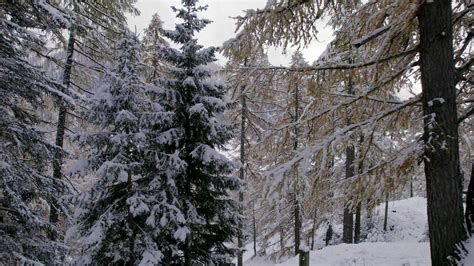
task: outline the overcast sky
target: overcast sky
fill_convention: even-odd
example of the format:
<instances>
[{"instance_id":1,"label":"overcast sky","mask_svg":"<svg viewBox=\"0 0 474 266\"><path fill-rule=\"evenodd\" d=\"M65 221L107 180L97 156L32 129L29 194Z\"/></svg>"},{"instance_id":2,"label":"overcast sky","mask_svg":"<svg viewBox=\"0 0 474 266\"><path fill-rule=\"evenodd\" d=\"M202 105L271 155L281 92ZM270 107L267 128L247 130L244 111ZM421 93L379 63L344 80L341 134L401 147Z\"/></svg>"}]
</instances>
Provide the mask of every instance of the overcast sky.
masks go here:
<instances>
[{"instance_id":1,"label":"overcast sky","mask_svg":"<svg viewBox=\"0 0 474 266\"><path fill-rule=\"evenodd\" d=\"M201 13L201 17L214 21L198 34L199 43L205 46L221 46L223 42L235 36L235 22L231 17L244 14L244 10L251 9L263 8L268 0L201 0L198 4L210 6L207 11ZM163 21L165 29L173 29L176 22L175 13L172 11L171 6L181 7L181 0L138 0L136 7L140 10L141 14L135 17L129 17L128 22L130 28L134 30L135 26L142 37L143 31L148 25L154 13L158 13ZM315 41L311 46L302 51L306 59L310 63L317 59L331 39L331 31L329 27L325 27L325 24L321 22L320 33L318 36L319 41ZM269 60L274 65L288 65L291 53L295 49L289 49L286 56L281 54L281 49L273 49L268 50ZM227 60L222 56L218 54L219 63L224 64Z\"/></svg>"}]
</instances>

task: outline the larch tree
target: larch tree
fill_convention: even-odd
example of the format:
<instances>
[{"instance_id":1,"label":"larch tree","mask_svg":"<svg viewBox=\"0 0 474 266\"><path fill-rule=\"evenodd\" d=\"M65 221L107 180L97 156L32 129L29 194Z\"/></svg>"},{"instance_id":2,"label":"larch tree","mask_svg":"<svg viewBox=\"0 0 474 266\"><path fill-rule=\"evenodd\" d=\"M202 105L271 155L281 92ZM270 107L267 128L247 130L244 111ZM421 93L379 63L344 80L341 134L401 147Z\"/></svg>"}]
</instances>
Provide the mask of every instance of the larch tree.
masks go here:
<instances>
[{"instance_id":1,"label":"larch tree","mask_svg":"<svg viewBox=\"0 0 474 266\"><path fill-rule=\"evenodd\" d=\"M0 18L0 151L0 257L3 263L12 264L63 264L67 247L61 243L47 238L47 234L60 234L60 228L47 220L48 203L55 202L57 207L67 214L68 206L60 197L65 193L69 193L68 186L60 180L53 179L48 175L47 166L53 160L53 154L60 151L46 140L46 133L37 128L42 122L35 112L45 107L44 97L49 94L70 104L73 100L64 94L62 83L46 75L45 71L28 60L28 55L34 51L44 49L47 42L46 35L71 26L71 18L68 12L57 5L44 1L10 1L1 3Z\"/></svg>"},{"instance_id":2,"label":"larch tree","mask_svg":"<svg viewBox=\"0 0 474 266\"><path fill-rule=\"evenodd\" d=\"M158 14L154 14L150 23L146 29L145 28L144 36L142 41L144 45L145 49L145 55L144 62L152 65L146 78L147 81L150 82L156 81L156 79L160 77L160 73L164 72L163 62L160 62L159 57L159 51L164 47L170 46L166 40L165 40L161 34L163 23Z\"/></svg>"},{"instance_id":3,"label":"larch tree","mask_svg":"<svg viewBox=\"0 0 474 266\"><path fill-rule=\"evenodd\" d=\"M231 85L231 97L234 101L239 103L239 107L230 110L229 115L232 121L240 124L240 131L234 142L236 146L234 149L238 150L240 160L242 165L239 170L239 175L240 179L245 181L245 186L241 187L238 197L241 204L240 214L244 217L239 227L238 246L240 250L237 261L238 265L242 265L243 261L244 247L250 234L252 237L254 255L257 255L257 242L261 240L261 236L257 229L260 225L260 220L266 216L261 214L260 207L263 202L260 194L263 176L259 161L252 148L256 143L260 142L266 129L271 124L268 120L271 114L279 111L272 102L272 96L270 90L263 89L270 83L271 78L263 75L256 77L232 71L236 66L248 67L261 66L270 66L267 55L261 50L256 50L254 53L240 62L231 61L227 63L226 70L226 76L229 80Z\"/></svg>"},{"instance_id":4,"label":"larch tree","mask_svg":"<svg viewBox=\"0 0 474 266\"><path fill-rule=\"evenodd\" d=\"M470 39L467 18L473 5L467 1L410 1L406 0L388 1L369 1L363 4L359 1L270 1L264 9L248 11L244 16L239 17L237 22L242 31L226 49L235 51L239 47L247 47L247 42L253 42L259 45L306 45L315 39L317 31L315 24L316 20L323 16L331 16L330 22L338 33L336 40L352 44L349 49L316 66L301 69L278 68L293 71L331 72L363 69L368 71L365 90L342 105L346 106L382 91L388 92L402 88L413 73L420 76L422 87L422 94L372 116L364 122L353 123L344 129L344 134L394 115L407 108L411 108L420 102L424 123L424 136L422 141L414 139L410 147L401 152L400 156L422 155L419 151L423 150L427 190L428 206L428 218L432 264L439 265L449 263L452 259L459 258L458 246L466 237L462 212L462 177L460 171L457 108L456 98L467 91L456 91L456 83L466 79L466 72L472 64L472 60L466 51ZM351 62L346 61L352 53L351 50L364 50L363 56ZM245 49L239 56L245 57ZM296 26L303 30L293 31ZM393 162L404 164L400 159ZM302 161L306 156L299 156Z\"/></svg>"},{"instance_id":5,"label":"larch tree","mask_svg":"<svg viewBox=\"0 0 474 266\"><path fill-rule=\"evenodd\" d=\"M239 219L238 204L227 194L233 190L238 190L240 183L239 178L232 175L236 166L219 151L234 137L234 125L223 122L223 112L230 107L229 103L224 97L228 87L212 77L206 65L216 60L214 47L204 48L196 42L195 34L204 28L210 21L197 18L197 12L207 9L198 5L196 0L182 0L183 8L173 8L182 23L177 24L175 30L163 31L163 35L179 45L179 49L163 47L160 58L169 63L170 78L161 78L159 84L163 91L161 98L166 110L173 112L175 116L174 127L175 131L170 140L172 147L170 156L176 161L174 165L167 166L167 172L177 191L176 208L182 212L183 216L179 224L182 228L174 234L180 242L179 247L180 252L175 263L190 265L196 262L205 263L228 263L235 251L225 243L231 242L237 235Z\"/></svg>"},{"instance_id":6,"label":"larch tree","mask_svg":"<svg viewBox=\"0 0 474 266\"><path fill-rule=\"evenodd\" d=\"M261 144L267 131L271 126L272 117L285 110L279 102L274 99L284 95L285 90L279 90L271 75L256 75L246 72L237 72L233 70L237 67L267 67L271 66L263 49L255 49L251 55L240 61L232 61L228 62L225 70L232 87L231 96L240 106L231 110L230 115L231 119L240 122L240 133L235 142L239 147L240 153L239 158L243 164L239 170L240 178L245 180L245 185L239 194L239 200L241 195L243 205L241 211L244 217L242 224L242 240L240 244L244 247L248 236L252 236L254 254L265 253L269 238L275 231L284 228L266 227L270 223L275 222L272 216L268 216L266 200L261 193L265 186L264 164L262 162L266 156L264 151L260 149ZM257 243L261 244L257 249Z\"/></svg>"}]
</instances>

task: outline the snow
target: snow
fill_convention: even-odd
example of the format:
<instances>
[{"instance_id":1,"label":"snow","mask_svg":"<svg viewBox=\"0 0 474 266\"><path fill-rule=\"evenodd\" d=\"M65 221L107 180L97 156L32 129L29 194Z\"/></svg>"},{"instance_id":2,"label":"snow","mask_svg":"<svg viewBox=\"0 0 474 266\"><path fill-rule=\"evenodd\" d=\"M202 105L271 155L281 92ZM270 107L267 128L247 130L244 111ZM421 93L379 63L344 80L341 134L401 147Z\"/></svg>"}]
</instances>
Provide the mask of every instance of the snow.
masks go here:
<instances>
[{"instance_id":1,"label":"snow","mask_svg":"<svg viewBox=\"0 0 474 266\"><path fill-rule=\"evenodd\" d=\"M463 259L462 258L461 265L474 265L474 239L472 236L471 238L467 240L464 244L466 249L469 253Z\"/></svg>"},{"instance_id":2,"label":"snow","mask_svg":"<svg viewBox=\"0 0 474 266\"><path fill-rule=\"evenodd\" d=\"M401 242L416 241L414 242L428 241L427 234L428 230L427 219L427 213L426 199L421 197L415 197L408 199L390 202L389 203L389 208L387 226L388 230L384 233L383 229L384 211L385 205L383 202L376 210L377 215L374 220L374 227L368 234L368 241L373 242L379 242L383 241L390 242Z\"/></svg>"},{"instance_id":3,"label":"snow","mask_svg":"<svg viewBox=\"0 0 474 266\"><path fill-rule=\"evenodd\" d=\"M145 197L135 194L135 195L127 199L127 203L130 207L129 206L130 211L134 217L135 217L143 213L148 213L151 211L150 210L147 204L144 202L145 198Z\"/></svg>"},{"instance_id":4,"label":"snow","mask_svg":"<svg viewBox=\"0 0 474 266\"><path fill-rule=\"evenodd\" d=\"M160 262L163 256L162 252L154 250L146 250L143 255L143 257L139 264L139 266L151 265L155 265L159 262Z\"/></svg>"},{"instance_id":5,"label":"snow","mask_svg":"<svg viewBox=\"0 0 474 266\"><path fill-rule=\"evenodd\" d=\"M408 265L412 266L419 265L430 265L430 260L429 243L420 243L394 242L390 243L384 242L376 243L342 244L328 247L317 251L310 252L310 265L335 265L345 266L354 265L376 266L380 265L389 266L397 266ZM298 265L298 257L295 257L281 264L276 264L283 266Z\"/></svg>"},{"instance_id":6,"label":"snow","mask_svg":"<svg viewBox=\"0 0 474 266\"><path fill-rule=\"evenodd\" d=\"M191 233L190 232L190 230L186 227L180 227L179 229L175 231L174 236L175 239L180 241L183 242L185 241L187 234Z\"/></svg>"},{"instance_id":7,"label":"snow","mask_svg":"<svg viewBox=\"0 0 474 266\"><path fill-rule=\"evenodd\" d=\"M386 25L376 29L365 36L352 42L352 45L358 47L365 43L372 38L374 38L382 34L388 30L390 29L391 25Z\"/></svg>"},{"instance_id":8,"label":"snow","mask_svg":"<svg viewBox=\"0 0 474 266\"><path fill-rule=\"evenodd\" d=\"M408 265L412 266L419 265L431 265L430 252L427 234L427 216L426 199L421 197L414 197L412 198L389 202L388 214L387 231L383 231L384 214L385 202L375 208L372 221L374 226L368 232L366 241L358 244L339 244L322 248L322 249L310 251L310 265L336 266L343 265L368 265L366 266L377 265ZM284 260L278 264L272 263L269 259L262 257L253 257L253 243L248 243L244 257L245 265L253 266L278 265L285 266L298 265L299 257L294 257ZM315 248L324 246L322 240L325 234L325 230L324 226L318 229L315 237L316 243ZM334 236L342 235L342 226L339 224L333 224ZM465 258L465 265L474 265L474 252ZM474 241L466 243L467 250L474 250ZM333 242L339 243L340 239L333 239Z\"/></svg>"},{"instance_id":9,"label":"snow","mask_svg":"<svg viewBox=\"0 0 474 266\"><path fill-rule=\"evenodd\" d=\"M428 106L431 107L435 104L436 101L440 103L441 104L442 104L446 101L442 98L435 98L427 102Z\"/></svg>"}]
</instances>

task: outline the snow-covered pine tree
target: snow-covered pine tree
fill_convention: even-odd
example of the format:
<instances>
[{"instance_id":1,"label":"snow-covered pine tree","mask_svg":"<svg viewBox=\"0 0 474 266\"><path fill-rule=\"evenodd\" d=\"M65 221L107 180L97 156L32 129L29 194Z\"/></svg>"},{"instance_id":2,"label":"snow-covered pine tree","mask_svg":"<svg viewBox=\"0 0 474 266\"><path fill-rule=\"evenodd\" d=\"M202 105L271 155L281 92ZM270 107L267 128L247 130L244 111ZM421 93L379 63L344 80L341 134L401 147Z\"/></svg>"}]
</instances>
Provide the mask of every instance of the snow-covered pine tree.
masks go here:
<instances>
[{"instance_id":1,"label":"snow-covered pine tree","mask_svg":"<svg viewBox=\"0 0 474 266\"><path fill-rule=\"evenodd\" d=\"M173 180L163 180L163 173L168 171L172 173L173 169L157 168L164 162L160 152L155 143L172 141L170 132L160 133L159 129L166 127L174 114L164 111L159 104L151 102L149 94L157 93L156 87L144 83L141 77L143 66L140 62L142 47L137 37L125 30L118 42L115 54L116 67L107 73L104 82L90 102L90 109L84 115L89 121L97 126L96 132L77 134L76 139L82 147L90 149L87 159L81 161L69 171L84 175L90 173L97 175L98 181L86 192L78 196L79 206L75 215L78 224L69 230L67 240L79 243L83 251L77 262L81 264L95 263L102 264L111 263L151 265L160 264L164 255L170 256L177 253L172 234L178 227L167 229L184 220L184 216L175 206L176 201L173 190ZM166 185L167 191L163 190Z\"/></svg>"},{"instance_id":2,"label":"snow-covered pine tree","mask_svg":"<svg viewBox=\"0 0 474 266\"><path fill-rule=\"evenodd\" d=\"M51 163L52 155L57 149L45 140L45 134L37 128L42 121L34 113L44 107L44 96L49 93L70 103L71 99L60 92L62 88L61 83L52 79L39 67L34 65L27 59L33 48L37 50L44 49L47 40L45 36L53 31L68 27L71 19L66 12L48 1L10 1L1 3L0 18L0 203L0 262L11 265L29 264L47 264L52 265L61 264L65 248L62 244L48 239L48 234L60 234L60 229L48 221L48 202L56 202L61 211L66 211L66 206L60 199L60 195L67 192L67 186L59 180L54 179L47 175L47 165Z\"/></svg>"},{"instance_id":3,"label":"snow-covered pine tree","mask_svg":"<svg viewBox=\"0 0 474 266\"><path fill-rule=\"evenodd\" d=\"M189 265L195 262L207 263L212 262L217 264L229 261L230 257L235 251L227 245L237 233L239 219L237 203L228 196L229 191L238 189L240 182L238 178L231 175L235 167L219 150L234 136L234 126L222 121L224 111L230 106L224 98L227 87L213 78L206 64L215 61L216 47L205 48L197 43L194 35L205 27L210 21L198 18L196 13L208 7L197 6L196 0L183 0L184 9L172 8L183 21L172 31L163 31L163 35L179 45L180 49L164 48L161 53L162 58L172 66L169 70L173 77L160 79L160 83L163 88L162 99L167 109L175 112L175 133L170 140L173 144L170 155L181 164L168 165L167 173L169 179L173 181L177 188L179 197L176 207L183 212L184 218L181 222L182 229L174 233L174 237L183 242L178 246L182 256L171 262Z\"/></svg>"}]
</instances>

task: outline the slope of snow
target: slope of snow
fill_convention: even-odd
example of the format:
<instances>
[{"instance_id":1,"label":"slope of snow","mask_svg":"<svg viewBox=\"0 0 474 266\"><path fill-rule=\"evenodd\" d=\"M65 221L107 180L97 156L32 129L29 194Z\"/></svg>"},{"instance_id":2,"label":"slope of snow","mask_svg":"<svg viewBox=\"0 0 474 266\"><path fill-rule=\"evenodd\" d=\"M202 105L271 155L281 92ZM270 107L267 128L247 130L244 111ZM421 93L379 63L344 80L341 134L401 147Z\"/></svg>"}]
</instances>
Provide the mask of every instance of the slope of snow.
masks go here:
<instances>
[{"instance_id":1,"label":"slope of snow","mask_svg":"<svg viewBox=\"0 0 474 266\"><path fill-rule=\"evenodd\" d=\"M334 246L330 246L320 250L311 252L310 257L310 265L353 266L351 265L377 266L381 265L388 266L402 266L430 265L430 259L429 242L420 243L412 242L367 242L356 244L341 244ZM298 257L294 257L283 263L276 265L285 266L298 265Z\"/></svg>"},{"instance_id":2,"label":"slope of snow","mask_svg":"<svg viewBox=\"0 0 474 266\"><path fill-rule=\"evenodd\" d=\"M319 250L310 251L310 265L335 266L343 266L362 265L366 266L391 265L409 266L422 265L431 265L430 258L429 244L427 234L427 214L426 199L421 197L415 197L407 199L389 202L388 209L388 214L387 231L383 231L385 203L381 203L375 210L371 219L372 225L367 234L366 242L355 244L340 244L323 248ZM245 265L252 266L257 266L278 265L283 266L298 265L298 257L291 258L279 264L275 264L264 258L260 257L253 258L246 252L244 256ZM322 245L321 241L325 232L325 228L321 228L316 232L317 248ZM335 232L342 231L342 227L339 223L332 226ZM474 240L472 245L474 251ZM474 254L472 260L474 262Z\"/></svg>"},{"instance_id":3,"label":"slope of snow","mask_svg":"<svg viewBox=\"0 0 474 266\"><path fill-rule=\"evenodd\" d=\"M412 198L389 202L388 213L387 231L383 231L385 203L380 204L376 209L376 214L373 221L374 226L368 233L366 242L396 242L400 241L407 242L428 242L428 235L427 212L426 198L418 197L414 197Z\"/></svg>"}]
</instances>

